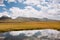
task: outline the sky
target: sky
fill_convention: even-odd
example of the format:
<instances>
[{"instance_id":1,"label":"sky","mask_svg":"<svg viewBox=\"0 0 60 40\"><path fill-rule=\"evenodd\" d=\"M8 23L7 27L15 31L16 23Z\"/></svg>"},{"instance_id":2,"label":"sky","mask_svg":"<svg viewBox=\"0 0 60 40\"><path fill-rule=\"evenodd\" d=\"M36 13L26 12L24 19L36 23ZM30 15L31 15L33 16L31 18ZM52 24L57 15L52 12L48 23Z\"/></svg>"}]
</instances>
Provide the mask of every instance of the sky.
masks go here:
<instances>
[{"instance_id":1,"label":"sky","mask_svg":"<svg viewBox=\"0 0 60 40\"><path fill-rule=\"evenodd\" d=\"M60 0L0 0L0 17L5 16L12 17L10 18L14 19L18 17L27 17L40 18L45 18L57 20L60 20Z\"/></svg>"}]
</instances>

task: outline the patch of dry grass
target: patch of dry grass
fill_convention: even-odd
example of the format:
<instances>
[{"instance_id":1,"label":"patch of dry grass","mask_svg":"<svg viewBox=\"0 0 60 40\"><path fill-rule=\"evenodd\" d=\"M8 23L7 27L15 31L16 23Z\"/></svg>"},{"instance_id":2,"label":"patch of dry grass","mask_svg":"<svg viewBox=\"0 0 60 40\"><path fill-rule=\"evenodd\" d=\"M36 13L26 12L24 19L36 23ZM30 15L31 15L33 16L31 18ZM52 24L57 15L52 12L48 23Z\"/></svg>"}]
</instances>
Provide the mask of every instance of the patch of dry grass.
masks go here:
<instances>
[{"instance_id":1,"label":"patch of dry grass","mask_svg":"<svg viewBox=\"0 0 60 40\"><path fill-rule=\"evenodd\" d=\"M31 29L59 29L60 31L60 22L54 22L50 21L48 22L28 22L16 23L17 22L13 23L0 23L0 31L6 31L15 30L19 30L24 29L22 30Z\"/></svg>"}]
</instances>

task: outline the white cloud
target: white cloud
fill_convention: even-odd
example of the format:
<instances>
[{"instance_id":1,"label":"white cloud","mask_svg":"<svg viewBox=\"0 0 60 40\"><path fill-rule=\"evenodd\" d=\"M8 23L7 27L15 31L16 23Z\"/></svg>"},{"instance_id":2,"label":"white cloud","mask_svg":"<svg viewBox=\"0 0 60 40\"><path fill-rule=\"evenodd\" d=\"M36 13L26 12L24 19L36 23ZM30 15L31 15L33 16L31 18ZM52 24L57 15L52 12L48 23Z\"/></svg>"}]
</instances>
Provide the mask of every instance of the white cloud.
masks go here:
<instances>
[{"instance_id":1,"label":"white cloud","mask_svg":"<svg viewBox=\"0 0 60 40\"><path fill-rule=\"evenodd\" d=\"M15 2L16 4L16 1L20 2L20 3L24 1L25 0L8 0L8 2Z\"/></svg>"},{"instance_id":2,"label":"white cloud","mask_svg":"<svg viewBox=\"0 0 60 40\"><path fill-rule=\"evenodd\" d=\"M56 0L52 0L53 1L53 3L51 3L51 0L50 0L50 2L45 2L45 0L26 0L25 2L24 0L17 0L18 2L21 2L24 1L23 3L27 5L25 8L25 9L21 9L17 7L12 7L12 8L11 7L9 11L11 11L12 13L10 13L10 16L12 19L14 19L20 16L22 16L22 17L35 17L35 18L44 18L45 17L45 18L49 18L50 19L60 20L60 15L57 14L60 14L59 10L60 11L60 4L58 4L59 1ZM32 6L35 6L41 8L41 10L39 11L33 8ZM8 2L16 2L16 0L8 0ZM45 3L47 6L43 6ZM1 14L1 15L3 15ZM5 12L4 12L5 13ZM8 13L8 12L7 13ZM8 14L7 15L8 15Z\"/></svg>"},{"instance_id":3,"label":"white cloud","mask_svg":"<svg viewBox=\"0 0 60 40\"><path fill-rule=\"evenodd\" d=\"M21 3L22 2L25 0L16 0Z\"/></svg>"},{"instance_id":4,"label":"white cloud","mask_svg":"<svg viewBox=\"0 0 60 40\"><path fill-rule=\"evenodd\" d=\"M4 4L0 4L0 6L6 6Z\"/></svg>"},{"instance_id":5,"label":"white cloud","mask_svg":"<svg viewBox=\"0 0 60 40\"><path fill-rule=\"evenodd\" d=\"M2 13L0 13L0 17L2 17Z\"/></svg>"},{"instance_id":6,"label":"white cloud","mask_svg":"<svg viewBox=\"0 0 60 40\"><path fill-rule=\"evenodd\" d=\"M0 0L0 6L5 6L3 2L5 0Z\"/></svg>"},{"instance_id":7,"label":"white cloud","mask_svg":"<svg viewBox=\"0 0 60 40\"><path fill-rule=\"evenodd\" d=\"M0 13L0 17L5 16L11 17L10 16L8 13L8 12L5 11L5 12Z\"/></svg>"},{"instance_id":8,"label":"white cloud","mask_svg":"<svg viewBox=\"0 0 60 40\"><path fill-rule=\"evenodd\" d=\"M8 4L10 2L16 2L16 0L8 0Z\"/></svg>"},{"instance_id":9,"label":"white cloud","mask_svg":"<svg viewBox=\"0 0 60 40\"><path fill-rule=\"evenodd\" d=\"M24 3L28 5L36 5L40 4L40 1L38 0L26 0Z\"/></svg>"},{"instance_id":10,"label":"white cloud","mask_svg":"<svg viewBox=\"0 0 60 40\"><path fill-rule=\"evenodd\" d=\"M4 0L0 0L0 4L2 4Z\"/></svg>"},{"instance_id":11,"label":"white cloud","mask_svg":"<svg viewBox=\"0 0 60 40\"><path fill-rule=\"evenodd\" d=\"M13 13L11 15L12 19L14 19L19 16L21 16L22 12L22 10L18 9L20 8L14 7L9 10Z\"/></svg>"},{"instance_id":12,"label":"white cloud","mask_svg":"<svg viewBox=\"0 0 60 40\"><path fill-rule=\"evenodd\" d=\"M12 12L12 15L11 15L12 19L14 19L17 18L18 16L22 16L22 17L35 17L35 18L44 18L45 17L45 18L49 18L49 19L56 19L56 20L60 20L60 18L59 17L57 18L58 15L55 14L59 14L57 13L58 12L57 9L47 9L48 8L42 7L42 10L41 11L38 11L33 8L33 7L30 6L25 7L25 9L21 9L17 7L13 7L10 10ZM60 13L60 12L59 12ZM56 16L55 15L56 15Z\"/></svg>"},{"instance_id":13,"label":"white cloud","mask_svg":"<svg viewBox=\"0 0 60 40\"><path fill-rule=\"evenodd\" d=\"M10 10L12 13L11 17L14 19L19 16L26 17L30 17L41 18L40 16L44 15L43 14L43 13L36 10L30 6L28 6L24 9L20 9L17 7L12 7Z\"/></svg>"}]
</instances>

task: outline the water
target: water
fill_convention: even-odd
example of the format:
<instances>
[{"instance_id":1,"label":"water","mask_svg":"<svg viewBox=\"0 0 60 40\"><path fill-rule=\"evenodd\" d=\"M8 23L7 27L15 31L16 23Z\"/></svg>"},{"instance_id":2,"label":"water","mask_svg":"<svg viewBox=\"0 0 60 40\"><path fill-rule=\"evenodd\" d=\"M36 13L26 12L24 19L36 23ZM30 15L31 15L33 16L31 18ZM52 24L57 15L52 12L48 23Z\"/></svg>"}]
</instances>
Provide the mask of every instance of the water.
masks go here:
<instances>
[{"instance_id":1,"label":"water","mask_svg":"<svg viewBox=\"0 0 60 40\"><path fill-rule=\"evenodd\" d=\"M0 33L0 40L60 40L60 31L49 29L46 29L42 30L30 30L18 31L9 31L11 32Z\"/></svg>"}]
</instances>

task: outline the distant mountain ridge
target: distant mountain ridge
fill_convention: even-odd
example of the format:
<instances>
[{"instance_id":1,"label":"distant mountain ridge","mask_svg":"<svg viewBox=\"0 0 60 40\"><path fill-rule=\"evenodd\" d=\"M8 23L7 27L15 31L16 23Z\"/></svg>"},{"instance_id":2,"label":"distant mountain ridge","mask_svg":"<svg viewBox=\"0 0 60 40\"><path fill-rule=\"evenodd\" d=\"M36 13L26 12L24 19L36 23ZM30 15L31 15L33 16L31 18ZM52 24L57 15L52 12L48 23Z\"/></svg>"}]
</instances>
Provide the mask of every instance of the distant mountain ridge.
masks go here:
<instances>
[{"instance_id":1,"label":"distant mountain ridge","mask_svg":"<svg viewBox=\"0 0 60 40\"><path fill-rule=\"evenodd\" d=\"M58 20L54 20L46 18L35 18L29 17L31 18L25 17L17 17L16 19L12 19L12 18L6 16L2 16L1 18L0 16L0 22L28 22L33 21L31 22L37 21L35 22L44 21L56 21Z\"/></svg>"},{"instance_id":2,"label":"distant mountain ridge","mask_svg":"<svg viewBox=\"0 0 60 40\"><path fill-rule=\"evenodd\" d=\"M11 19L11 18L6 16L2 16L1 18L0 16L0 20L4 20Z\"/></svg>"}]
</instances>

